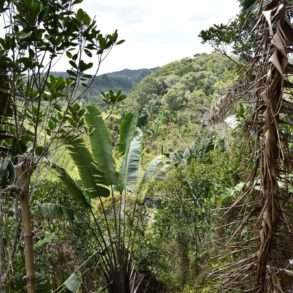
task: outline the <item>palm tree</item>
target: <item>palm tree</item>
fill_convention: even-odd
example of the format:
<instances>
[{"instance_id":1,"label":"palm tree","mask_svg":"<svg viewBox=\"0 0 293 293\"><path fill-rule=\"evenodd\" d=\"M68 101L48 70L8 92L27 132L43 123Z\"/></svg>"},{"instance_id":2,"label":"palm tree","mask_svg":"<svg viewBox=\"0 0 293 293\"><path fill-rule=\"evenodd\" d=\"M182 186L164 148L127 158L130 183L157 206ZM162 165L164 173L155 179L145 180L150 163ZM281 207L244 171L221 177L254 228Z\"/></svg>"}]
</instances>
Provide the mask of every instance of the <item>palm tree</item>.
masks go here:
<instances>
[{"instance_id":1,"label":"palm tree","mask_svg":"<svg viewBox=\"0 0 293 293\"><path fill-rule=\"evenodd\" d=\"M113 156L113 149L109 134L101 113L95 106L88 106L85 116L87 137L75 136L67 136L64 141L72 159L78 170L81 186L62 168L56 165L52 165L58 173L60 178L65 184L72 195L77 200L85 207L90 214L94 223L94 231L97 243L97 251L101 252L101 266L109 291L114 293L119 292L123 293L136 292L141 282L134 267L132 256L134 247L138 234L136 214L138 210L138 193L134 193L138 178L142 135L140 130L136 128L137 118L132 114L127 114L121 122L120 131L120 139L117 150L121 164L118 172ZM97 212L92 205L93 200L97 205L102 216L100 219ZM128 206L131 206L131 212L128 211ZM87 139L90 144L88 148Z\"/></svg>"},{"instance_id":2,"label":"palm tree","mask_svg":"<svg viewBox=\"0 0 293 293\"><path fill-rule=\"evenodd\" d=\"M247 249L249 253L246 257L230 266L234 271L227 274L225 287L228 291L232 288L245 288L251 292L265 293L272 292L288 292L292 287L292 272L286 269L293 255L288 249L291 245L292 234L290 227L293 223L293 219L290 212L291 207L287 200L289 196L291 183L290 144L292 133L291 125L292 105L292 94L289 89L293 87L288 76L293 73L292 66L289 62L289 54L292 50L293 42L293 28L291 24L292 16L292 6L286 1L276 0L274 1L258 1L253 14L256 18L256 24L254 28L256 46L253 59L247 75L248 85L240 88L240 92L247 94L254 101L252 123L253 133L257 134L254 156L255 166L245 193L233 204L231 210L235 210L236 205L241 204L246 207L245 214L240 217L240 222L235 231L234 236L240 234L244 227L250 227L250 238ZM216 112L225 113L222 109L228 106L224 101ZM253 1L243 1L250 5ZM213 113L213 117L217 118L217 113ZM260 185L260 191L255 190ZM256 227L260 230L256 234Z\"/></svg>"}]
</instances>

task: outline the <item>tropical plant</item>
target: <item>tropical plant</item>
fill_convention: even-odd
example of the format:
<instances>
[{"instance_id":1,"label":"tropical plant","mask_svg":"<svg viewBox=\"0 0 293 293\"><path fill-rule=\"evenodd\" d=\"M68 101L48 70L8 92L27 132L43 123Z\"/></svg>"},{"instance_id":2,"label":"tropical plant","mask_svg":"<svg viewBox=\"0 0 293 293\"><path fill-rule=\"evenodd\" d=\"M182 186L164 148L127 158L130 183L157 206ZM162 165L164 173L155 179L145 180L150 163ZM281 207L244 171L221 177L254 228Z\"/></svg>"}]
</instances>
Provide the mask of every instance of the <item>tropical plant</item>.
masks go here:
<instances>
[{"instance_id":1,"label":"tropical plant","mask_svg":"<svg viewBox=\"0 0 293 293\"><path fill-rule=\"evenodd\" d=\"M97 29L96 21L91 19L84 10L74 8L83 1L66 0L62 1L25 0L17 1L4 0L0 2L0 12L5 24L4 35L0 38L1 82L1 128L1 149L5 151L4 157L9 157L15 166L17 192L21 211L24 244L24 252L26 272L27 292L35 293L35 282L33 240L33 226L30 208L30 186L32 176L42 158L48 153L49 149L64 129L70 105L86 93L94 77L85 73L93 67L93 63L84 60L84 56L91 57L96 53L98 57L97 70L98 70L104 55L115 45L119 43L117 31L105 36ZM67 72L70 77L66 78L53 76L52 71L55 64L64 53L71 68Z\"/></svg>"},{"instance_id":2,"label":"tropical plant","mask_svg":"<svg viewBox=\"0 0 293 293\"><path fill-rule=\"evenodd\" d=\"M292 286L291 272L287 270L292 254L288 249L290 243L292 219L290 211L292 207L287 200L290 193L292 165L289 164L291 135L292 135L290 118L292 106L292 98L290 78L292 71L292 66L289 61L289 56L291 49L293 32L291 23L292 7L285 1L261 1L256 4L253 18L249 21L255 23L254 29L255 43L249 69L246 78L249 82L248 86L244 86L240 91L249 92L250 100L254 105L252 109L252 118L247 122L251 131L250 140L254 142L255 148L253 155L254 168L244 191L232 206L226 214L239 214L239 220L234 222L235 230L227 246L237 248L243 246L241 252L233 254L239 256L232 259L232 263L226 267L224 281L223 290L230 291L231 289L262 293L269 292L288 292ZM223 103L220 108L230 107L227 103Z\"/></svg>"},{"instance_id":3,"label":"tropical plant","mask_svg":"<svg viewBox=\"0 0 293 293\"><path fill-rule=\"evenodd\" d=\"M138 198L135 188L138 178L142 137L141 131L136 128L137 120L134 114L128 114L122 119L120 127L120 140L117 146L117 155L121 160L119 172L113 156L113 149L108 130L102 117L102 113L94 106L88 106L85 113L86 129L86 134L89 144L89 148L85 137L71 135L63 138L72 159L77 167L82 187L62 168L56 165L52 165L72 195L74 199L84 206L92 218L97 244L97 251L101 252L101 268L104 275L106 286L109 292L136 292L141 282L141 278L137 274L133 261L133 255L134 243L137 239L139 234L139 225L137 216L138 208ZM98 206L98 210L93 207L93 202Z\"/></svg>"}]
</instances>

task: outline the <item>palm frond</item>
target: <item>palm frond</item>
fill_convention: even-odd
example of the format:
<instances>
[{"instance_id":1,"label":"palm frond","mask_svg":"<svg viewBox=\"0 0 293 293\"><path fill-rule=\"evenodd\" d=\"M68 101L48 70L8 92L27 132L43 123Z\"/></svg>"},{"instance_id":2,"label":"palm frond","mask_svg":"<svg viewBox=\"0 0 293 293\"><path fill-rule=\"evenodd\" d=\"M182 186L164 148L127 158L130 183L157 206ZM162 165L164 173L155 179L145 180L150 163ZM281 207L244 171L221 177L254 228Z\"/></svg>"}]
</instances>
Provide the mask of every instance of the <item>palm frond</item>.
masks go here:
<instances>
[{"instance_id":1,"label":"palm frond","mask_svg":"<svg viewBox=\"0 0 293 293\"><path fill-rule=\"evenodd\" d=\"M220 97L212 107L210 111L210 115L209 120L212 123L217 123L221 122L230 114L234 107L239 101L250 102L255 102L254 91L253 92L254 83L246 80L238 80L232 88L228 90L228 91L224 96Z\"/></svg>"},{"instance_id":2,"label":"palm frond","mask_svg":"<svg viewBox=\"0 0 293 293\"><path fill-rule=\"evenodd\" d=\"M120 139L118 147L119 152L123 155L124 154L125 154L126 149L132 139L134 135L136 130L137 120L137 116L132 113L127 113L122 120L120 126Z\"/></svg>"},{"instance_id":3,"label":"palm frond","mask_svg":"<svg viewBox=\"0 0 293 293\"><path fill-rule=\"evenodd\" d=\"M55 164L53 164L52 167L57 173L60 180L64 183L68 190L71 194L73 199L75 199L77 203L81 204L86 207L90 207L90 205L89 201L86 197L82 190L80 188L67 172L66 173L65 169Z\"/></svg>"},{"instance_id":4,"label":"palm frond","mask_svg":"<svg viewBox=\"0 0 293 293\"><path fill-rule=\"evenodd\" d=\"M54 203L42 203L37 205L37 211L34 213L41 217L49 219L67 220L71 222L73 221L74 217L74 210L62 205Z\"/></svg>"},{"instance_id":5,"label":"palm frond","mask_svg":"<svg viewBox=\"0 0 293 293\"><path fill-rule=\"evenodd\" d=\"M77 293L82 285L82 280L81 273L79 272L74 272L67 278L63 284L64 284L65 288L69 290L69 291L73 293Z\"/></svg>"},{"instance_id":6,"label":"palm frond","mask_svg":"<svg viewBox=\"0 0 293 293\"><path fill-rule=\"evenodd\" d=\"M77 167L80 177L85 188L87 193L92 197L103 196L109 196L110 193L107 187L105 187L98 184L101 183L100 177L102 176L93 163L93 159L91 154L87 148L84 141L81 137L75 138L77 137L65 137L64 140L71 157Z\"/></svg>"},{"instance_id":7,"label":"palm frond","mask_svg":"<svg viewBox=\"0 0 293 293\"><path fill-rule=\"evenodd\" d=\"M133 140L128 140L127 144L126 145L125 152L120 170L120 185L121 183L123 189L126 189L128 187L136 185L138 177L139 172L139 168L141 153L142 135L142 131L138 128L136 135L131 139Z\"/></svg>"},{"instance_id":8,"label":"palm frond","mask_svg":"<svg viewBox=\"0 0 293 293\"><path fill-rule=\"evenodd\" d=\"M97 108L93 106L89 106L86 113L85 118L88 127L90 132L89 135L90 143L94 161L95 162L95 166L99 173L98 179L100 183L107 185L117 185L117 174L115 168L115 164L112 155L112 145L109 134L103 119L100 112Z\"/></svg>"},{"instance_id":9,"label":"palm frond","mask_svg":"<svg viewBox=\"0 0 293 293\"><path fill-rule=\"evenodd\" d=\"M157 178L158 178L161 168L167 164L166 157L162 155L158 155L160 156L155 157L148 165L141 180L140 185L143 185L156 179Z\"/></svg>"},{"instance_id":10,"label":"palm frond","mask_svg":"<svg viewBox=\"0 0 293 293\"><path fill-rule=\"evenodd\" d=\"M157 180L163 180L167 178L166 175L166 169L170 167L170 163L164 155L160 155L156 157L148 164L148 165L142 176L138 185L137 191L141 198L144 198L148 190L149 184Z\"/></svg>"}]
</instances>

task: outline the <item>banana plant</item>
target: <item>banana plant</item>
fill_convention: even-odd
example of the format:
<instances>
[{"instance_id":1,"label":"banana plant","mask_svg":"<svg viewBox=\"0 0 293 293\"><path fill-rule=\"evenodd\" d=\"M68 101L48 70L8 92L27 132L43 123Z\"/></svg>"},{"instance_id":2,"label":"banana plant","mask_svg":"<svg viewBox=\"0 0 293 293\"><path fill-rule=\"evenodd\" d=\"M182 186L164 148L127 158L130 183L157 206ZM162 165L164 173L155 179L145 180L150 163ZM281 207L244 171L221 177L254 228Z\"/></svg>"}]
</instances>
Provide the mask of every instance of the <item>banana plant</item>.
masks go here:
<instances>
[{"instance_id":1,"label":"banana plant","mask_svg":"<svg viewBox=\"0 0 293 293\"><path fill-rule=\"evenodd\" d=\"M97 250L102 251L101 258L101 268L108 285L108 291L114 293L119 292L124 293L133 292L139 283L132 259L133 242L136 238L136 228L128 223L133 223L137 209L137 197L130 196L137 185L139 173L142 139L142 131L136 127L138 118L133 114L126 114L120 124L120 135L119 142L114 150L108 129L100 111L95 106L87 106L85 114L86 136L66 136L63 141L78 171L80 182L73 179L64 168L52 163L52 166L71 194L73 199L83 206L90 214L95 227L95 235L97 242ZM98 211L93 207L92 202L96 202L103 217L98 217ZM131 213L127 213L128 206L131 207ZM118 153L115 160L113 155Z\"/></svg>"}]
</instances>

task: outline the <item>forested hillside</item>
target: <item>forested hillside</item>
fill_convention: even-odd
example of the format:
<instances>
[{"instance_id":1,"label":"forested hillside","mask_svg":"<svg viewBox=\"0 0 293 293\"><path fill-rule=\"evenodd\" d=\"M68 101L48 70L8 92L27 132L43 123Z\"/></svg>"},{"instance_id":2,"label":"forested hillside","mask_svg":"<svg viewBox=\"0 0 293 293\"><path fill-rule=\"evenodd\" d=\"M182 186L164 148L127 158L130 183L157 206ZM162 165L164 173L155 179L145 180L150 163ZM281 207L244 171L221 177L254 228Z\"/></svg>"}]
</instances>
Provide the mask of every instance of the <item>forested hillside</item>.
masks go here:
<instances>
[{"instance_id":1,"label":"forested hillside","mask_svg":"<svg viewBox=\"0 0 293 293\"><path fill-rule=\"evenodd\" d=\"M129 93L133 88L134 86L148 75L155 71L157 68L151 69L140 69L134 70L126 69L116 72L99 75L95 80L95 86L91 88L92 96L97 96L99 92L109 90L109 89L116 90L121 90L125 93Z\"/></svg>"},{"instance_id":2,"label":"forested hillside","mask_svg":"<svg viewBox=\"0 0 293 293\"><path fill-rule=\"evenodd\" d=\"M102 92L111 90L115 91L116 90L120 90L127 94L134 88L136 84L146 77L148 75L158 69L154 68L152 69L140 69L134 70L126 69L119 71L111 73L102 74L95 77L90 88L88 90L83 98L84 98L90 101L97 99L101 94ZM58 76L66 76L66 73L56 72L55 75Z\"/></svg>"},{"instance_id":3,"label":"forested hillside","mask_svg":"<svg viewBox=\"0 0 293 293\"><path fill-rule=\"evenodd\" d=\"M112 51L124 43L117 31L103 33L97 23L83 8L83 0L0 0L1 25L0 48L0 293L240 293L293 293L293 206L292 157L293 85L292 81L293 15L292 1L272 1L238 0L239 12L228 24L215 24L200 33L201 40L214 48L213 54L202 53L151 69L125 70L99 76L90 74L98 71ZM141 25L148 19L144 11L154 12L151 1L143 4L141 0L129 5L100 6L102 14L115 9L122 13L131 12L125 16L131 23L131 31L139 27L139 38L145 37L149 45L150 37ZM61 74L52 70L58 62L68 65ZM203 4L182 0L182 5L195 5L196 11ZM123 58L134 62L136 58L122 50ZM171 12L181 13L173 2L168 2ZM175 29L166 39L167 45L177 33ZM148 58L159 56L147 47ZM165 11L159 11L160 21L164 21ZM180 17L180 22L191 25L190 14L186 22ZM177 43L184 38L181 29ZM229 2L221 1L224 10Z\"/></svg>"},{"instance_id":4,"label":"forested hillside","mask_svg":"<svg viewBox=\"0 0 293 293\"><path fill-rule=\"evenodd\" d=\"M149 143L146 147L149 150L160 152L161 148L169 152L175 151L178 143L183 147L191 144L196 136L204 126L207 126L212 104L220 97L224 95L228 88L233 84L235 77L235 69L232 63L226 58L219 54L200 54L193 58L176 61L161 68L147 77L135 87L126 100L126 110L130 105L132 110L138 113L138 124L144 131Z\"/></svg>"}]
</instances>

